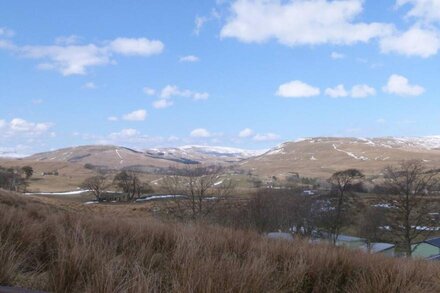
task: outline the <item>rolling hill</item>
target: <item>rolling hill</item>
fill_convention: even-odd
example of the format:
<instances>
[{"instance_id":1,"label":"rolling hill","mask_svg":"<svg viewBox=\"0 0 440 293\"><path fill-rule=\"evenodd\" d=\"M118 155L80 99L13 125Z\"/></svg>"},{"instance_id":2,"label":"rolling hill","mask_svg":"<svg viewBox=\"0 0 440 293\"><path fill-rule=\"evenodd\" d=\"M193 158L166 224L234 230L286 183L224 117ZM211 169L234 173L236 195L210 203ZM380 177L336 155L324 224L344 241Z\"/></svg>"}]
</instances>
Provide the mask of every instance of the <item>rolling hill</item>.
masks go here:
<instances>
[{"instance_id":1,"label":"rolling hill","mask_svg":"<svg viewBox=\"0 0 440 293\"><path fill-rule=\"evenodd\" d=\"M258 174L270 176L286 176L290 172L296 172L303 176L320 177L326 177L338 170L349 168L359 168L367 174L379 174L385 166L397 164L402 160L413 159L423 160L430 167L440 167L440 137L408 138L374 138L370 139L360 138L319 137L303 139L292 142L283 143L263 154L249 159L240 164L242 168L252 170Z\"/></svg>"}]
</instances>

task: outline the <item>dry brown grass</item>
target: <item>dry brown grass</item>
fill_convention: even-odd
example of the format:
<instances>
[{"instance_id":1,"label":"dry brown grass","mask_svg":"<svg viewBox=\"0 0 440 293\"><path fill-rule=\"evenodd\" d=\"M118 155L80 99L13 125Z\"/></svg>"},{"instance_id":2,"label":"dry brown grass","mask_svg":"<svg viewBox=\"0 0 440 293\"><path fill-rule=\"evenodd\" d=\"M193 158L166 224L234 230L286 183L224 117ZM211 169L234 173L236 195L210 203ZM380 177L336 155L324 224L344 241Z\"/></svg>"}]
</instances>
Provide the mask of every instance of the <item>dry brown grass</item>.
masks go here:
<instances>
[{"instance_id":1,"label":"dry brown grass","mask_svg":"<svg viewBox=\"0 0 440 293\"><path fill-rule=\"evenodd\" d=\"M435 263L393 259L319 245L310 245L302 241L292 242L268 240L255 233L197 224L166 224L150 219L95 214L91 211L78 211L62 209L14 194L0 192L0 285L18 286L54 292L359 292L440 292L440 266Z\"/></svg>"}]
</instances>

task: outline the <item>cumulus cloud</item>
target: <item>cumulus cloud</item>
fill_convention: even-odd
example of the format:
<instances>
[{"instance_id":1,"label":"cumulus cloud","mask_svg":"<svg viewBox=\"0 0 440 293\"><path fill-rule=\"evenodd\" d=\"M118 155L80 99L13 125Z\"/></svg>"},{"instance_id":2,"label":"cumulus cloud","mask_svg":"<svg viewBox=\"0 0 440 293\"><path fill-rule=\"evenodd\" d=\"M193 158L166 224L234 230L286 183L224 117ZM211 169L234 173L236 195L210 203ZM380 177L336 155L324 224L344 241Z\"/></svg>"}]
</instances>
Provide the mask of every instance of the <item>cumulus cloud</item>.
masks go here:
<instances>
[{"instance_id":1,"label":"cumulus cloud","mask_svg":"<svg viewBox=\"0 0 440 293\"><path fill-rule=\"evenodd\" d=\"M247 128L243 129L243 130L239 132L238 136L241 138L246 138L250 137L254 135L254 131L253 130L249 128Z\"/></svg>"},{"instance_id":2,"label":"cumulus cloud","mask_svg":"<svg viewBox=\"0 0 440 293\"><path fill-rule=\"evenodd\" d=\"M191 131L190 136L194 138L208 138L212 136L212 135L207 129L203 128L198 128Z\"/></svg>"},{"instance_id":3,"label":"cumulus cloud","mask_svg":"<svg viewBox=\"0 0 440 293\"><path fill-rule=\"evenodd\" d=\"M276 93L276 95L287 98L299 98L316 96L320 94L320 89L307 84L303 82L298 80L293 80L295 81L288 82L281 85L279 87Z\"/></svg>"},{"instance_id":4,"label":"cumulus cloud","mask_svg":"<svg viewBox=\"0 0 440 293\"><path fill-rule=\"evenodd\" d=\"M14 36L15 32L12 30L8 28L4 27L0 27L0 37L10 37Z\"/></svg>"},{"instance_id":5,"label":"cumulus cloud","mask_svg":"<svg viewBox=\"0 0 440 293\"><path fill-rule=\"evenodd\" d=\"M139 38L135 39L131 38L118 38L110 42L109 48L114 52L125 55L136 55L147 56L161 53L164 48L163 42L156 40L150 40L146 38Z\"/></svg>"},{"instance_id":6,"label":"cumulus cloud","mask_svg":"<svg viewBox=\"0 0 440 293\"><path fill-rule=\"evenodd\" d=\"M54 124L47 122L31 122L21 118L15 118L8 122L4 120L0 120L0 135L8 137L17 136L37 137L46 134L50 134L50 131Z\"/></svg>"},{"instance_id":7,"label":"cumulus cloud","mask_svg":"<svg viewBox=\"0 0 440 293\"><path fill-rule=\"evenodd\" d=\"M154 96L156 94L156 90L152 88L146 87L144 87L143 90L144 93L149 96Z\"/></svg>"},{"instance_id":8,"label":"cumulus cloud","mask_svg":"<svg viewBox=\"0 0 440 293\"><path fill-rule=\"evenodd\" d=\"M383 91L390 94L393 94L401 96L418 96L424 93L425 89L421 86L417 85L412 85L406 77L400 75L394 74L389 77L387 84L383 87Z\"/></svg>"},{"instance_id":9,"label":"cumulus cloud","mask_svg":"<svg viewBox=\"0 0 440 293\"><path fill-rule=\"evenodd\" d=\"M395 53L407 56L418 56L423 58L427 58L437 54L440 49L440 34L437 29L429 28L422 28L418 26L415 26L404 32L400 32L381 39L380 44L381 51L384 53Z\"/></svg>"},{"instance_id":10,"label":"cumulus cloud","mask_svg":"<svg viewBox=\"0 0 440 293\"><path fill-rule=\"evenodd\" d=\"M181 89L175 85L167 85L158 91L152 88L147 87L143 89L144 93L150 96L158 95L158 99L153 102L153 107L157 109L161 109L169 107L174 104L172 98L177 97L183 97L190 98L195 101L202 100L207 100L209 97L209 93L205 92L198 92L186 89Z\"/></svg>"},{"instance_id":11,"label":"cumulus cloud","mask_svg":"<svg viewBox=\"0 0 440 293\"><path fill-rule=\"evenodd\" d=\"M257 134L252 138L256 141L262 142L265 141L272 141L279 140L280 138L280 136L274 133L266 133L264 134Z\"/></svg>"},{"instance_id":12,"label":"cumulus cloud","mask_svg":"<svg viewBox=\"0 0 440 293\"><path fill-rule=\"evenodd\" d=\"M331 58L335 60L340 59L344 59L345 57L345 55L341 53L336 52L332 52L330 56Z\"/></svg>"},{"instance_id":13,"label":"cumulus cloud","mask_svg":"<svg viewBox=\"0 0 440 293\"><path fill-rule=\"evenodd\" d=\"M351 97L356 98L363 98L376 95L376 90L372 87L369 86L365 84L359 84L361 85L356 85L352 87L351 92Z\"/></svg>"},{"instance_id":14,"label":"cumulus cloud","mask_svg":"<svg viewBox=\"0 0 440 293\"><path fill-rule=\"evenodd\" d=\"M374 38L380 37L391 33L393 29L392 25L381 23L372 23L356 22L355 20L363 11L363 0L328 1L322 0L302 0L290 1L268 0L235 0L231 7L232 14L221 30L221 37L232 37L244 42L255 42L260 43L275 38L279 43L290 46L301 45L336 44L352 44L362 42L367 42Z\"/></svg>"},{"instance_id":15,"label":"cumulus cloud","mask_svg":"<svg viewBox=\"0 0 440 293\"><path fill-rule=\"evenodd\" d=\"M190 62L188 63L198 62L200 60L199 57L192 55L186 55L188 56L184 56L179 59L180 62Z\"/></svg>"},{"instance_id":16,"label":"cumulus cloud","mask_svg":"<svg viewBox=\"0 0 440 293\"><path fill-rule=\"evenodd\" d=\"M327 88L325 91L325 95L329 96L333 98L347 97L349 94L345 88L343 84L340 84L333 88Z\"/></svg>"},{"instance_id":17,"label":"cumulus cloud","mask_svg":"<svg viewBox=\"0 0 440 293\"><path fill-rule=\"evenodd\" d=\"M163 42L156 40L150 40L146 38L118 38L112 41L104 42L104 45L88 44L81 45L77 44L78 39L75 35L68 37L62 37L57 39L55 45L34 45L18 46L9 41L0 40L0 48L10 50L24 57L41 60L37 67L44 70L54 70L60 72L63 76L74 75L82 75L86 74L89 67L100 66L116 63L113 59L114 55L141 56L148 56L161 53L164 47Z\"/></svg>"},{"instance_id":18,"label":"cumulus cloud","mask_svg":"<svg viewBox=\"0 0 440 293\"><path fill-rule=\"evenodd\" d=\"M79 36L75 35L72 35L68 36L61 36L55 39L55 44L60 45L71 45L79 43L81 38Z\"/></svg>"},{"instance_id":19,"label":"cumulus cloud","mask_svg":"<svg viewBox=\"0 0 440 293\"><path fill-rule=\"evenodd\" d=\"M118 132L114 132L110 134L109 133L109 138L113 140L125 139L130 138L136 137L140 135L140 133L138 130L130 128L126 128L128 129L122 129L122 130Z\"/></svg>"},{"instance_id":20,"label":"cumulus cloud","mask_svg":"<svg viewBox=\"0 0 440 293\"><path fill-rule=\"evenodd\" d=\"M433 22L440 21L440 1L436 0L397 0L396 4L398 8L407 4L411 4L412 8L408 11L407 16L410 17L420 18L427 22Z\"/></svg>"},{"instance_id":21,"label":"cumulus cloud","mask_svg":"<svg viewBox=\"0 0 440 293\"><path fill-rule=\"evenodd\" d=\"M179 97L189 97L195 100L201 100L209 98L209 94L205 92L196 92L186 89L181 89L178 87L174 85L167 85L162 89L160 93L160 97L164 98Z\"/></svg>"},{"instance_id":22,"label":"cumulus cloud","mask_svg":"<svg viewBox=\"0 0 440 293\"><path fill-rule=\"evenodd\" d=\"M333 98L351 97L354 98L364 98L370 96L372 96L376 94L376 90L372 87L369 86L365 84L354 85L349 92L346 90L344 84L340 84L333 88L328 88L325 90L325 94Z\"/></svg>"},{"instance_id":23,"label":"cumulus cloud","mask_svg":"<svg viewBox=\"0 0 440 293\"><path fill-rule=\"evenodd\" d=\"M123 119L129 121L143 121L146 119L147 115L147 111L143 109L139 109L127 114L123 115Z\"/></svg>"},{"instance_id":24,"label":"cumulus cloud","mask_svg":"<svg viewBox=\"0 0 440 293\"><path fill-rule=\"evenodd\" d=\"M86 82L83 86L83 88L88 89L96 89L97 87L95 83L91 82Z\"/></svg>"},{"instance_id":25,"label":"cumulus cloud","mask_svg":"<svg viewBox=\"0 0 440 293\"><path fill-rule=\"evenodd\" d=\"M170 107L173 105L173 101L170 100L165 98L161 98L163 99L159 99L153 102L153 107L157 109L162 109Z\"/></svg>"},{"instance_id":26,"label":"cumulus cloud","mask_svg":"<svg viewBox=\"0 0 440 293\"><path fill-rule=\"evenodd\" d=\"M193 31L195 35L199 35L201 31L201 30L204 25L209 19L208 17L202 16L196 16L194 22L195 26L194 31Z\"/></svg>"}]
</instances>

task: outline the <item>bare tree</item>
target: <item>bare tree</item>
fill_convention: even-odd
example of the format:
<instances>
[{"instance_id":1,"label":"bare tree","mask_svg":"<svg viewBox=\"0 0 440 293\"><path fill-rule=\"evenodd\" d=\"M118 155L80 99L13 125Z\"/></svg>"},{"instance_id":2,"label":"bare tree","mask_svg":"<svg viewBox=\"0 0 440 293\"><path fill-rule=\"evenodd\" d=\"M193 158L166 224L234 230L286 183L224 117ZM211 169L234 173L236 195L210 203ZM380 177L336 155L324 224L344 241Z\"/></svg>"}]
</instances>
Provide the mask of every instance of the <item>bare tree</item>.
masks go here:
<instances>
[{"instance_id":1,"label":"bare tree","mask_svg":"<svg viewBox=\"0 0 440 293\"><path fill-rule=\"evenodd\" d=\"M388 222L389 229L397 239L398 243L403 250L406 256L411 256L414 249L413 244L426 239L432 232L432 226L434 221L431 215L431 207L426 199L427 195L438 187L439 179L439 170L431 170L426 168L421 161L413 160L401 162L399 166L395 167L387 167L384 171L384 188L390 192L381 196L382 201L389 207L388 212Z\"/></svg>"},{"instance_id":2,"label":"bare tree","mask_svg":"<svg viewBox=\"0 0 440 293\"><path fill-rule=\"evenodd\" d=\"M102 176L95 176L85 179L81 186L83 188L91 191L99 202L100 201L102 200L101 194L102 195L109 186L110 185L107 181L106 177Z\"/></svg>"},{"instance_id":3,"label":"bare tree","mask_svg":"<svg viewBox=\"0 0 440 293\"><path fill-rule=\"evenodd\" d=\"M331 193L331 197L335 200L333 209L329 210L328 216L329 214L332 218L329 224L329 230L332 242L335 244L337 239L340 234L341 229L344 225L346 221L345 221L349 213L350 204L350 200L353 194L350 190L350 187L355 183L364 178L362 172L356 169L349 169L337 172L332 175L329 180L333 187L334 192Z\"/></svg>"},{"instance_id":4,"label":"bare tree","mask_svg":"<svg viewBox=\"0 0 440 293\"><path fill-rule=\"evenodd\" d=\"M377 241L384 236L383 226L386 225L386 221L385 217L384 208L372 206L369 206L364 208L360 216L358 223L358 232L360 237L364 239L368 251L371 251L371 246L373 242Z\"/></svg>"},{"instance_id":5,"label":"bare tree","mask_svg":"<svg viewBox=\"0 0 440 293\"><path fill-rule=\"evenodd\" d=\"M126 194L127 200L132 200L136 197L140 197L144 193L148 193L152 191L151 186L146 183L141 182L141 181L135 172L121 171L114 178L113 182L120 190Z\"/></svg>"},{"instance_id":6,"label":"bare tree","mask_svg":"<svg viewBox=\"0 0 440 293\"><path fill-rule=\"evenodd\" d=\"M212 212L217 205L231 195L235 187L233 181L222 172L222 168L214 166L210 167L189 166L189 165L183 169L179 170L175 175L168 176L163 179L163 187L168 194L176 196L173 201L174 205L172 211L175 216L182 218L189 217L194 220L205 216Z\"/></svg>"}]
</instances>

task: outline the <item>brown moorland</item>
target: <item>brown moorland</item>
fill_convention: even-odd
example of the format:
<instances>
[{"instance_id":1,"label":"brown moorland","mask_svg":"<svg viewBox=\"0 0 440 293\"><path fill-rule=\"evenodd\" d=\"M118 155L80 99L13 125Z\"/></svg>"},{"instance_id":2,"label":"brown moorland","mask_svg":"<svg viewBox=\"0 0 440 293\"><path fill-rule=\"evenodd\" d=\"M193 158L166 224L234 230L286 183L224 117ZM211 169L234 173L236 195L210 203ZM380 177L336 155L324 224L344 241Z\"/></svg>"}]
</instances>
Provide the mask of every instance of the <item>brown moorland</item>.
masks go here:
<instances>
[{"instance_id":1,"label":"brown moorland","mask_svg":"<svg viewBox=\"0 0 440 293\"><path fill-rule=\"evenodd\" d=\"M312 245L300 240L292 242L267 239L251 231L241 231L195 223L190 224L163 223L148 217L126 217L102 213L95 214L91 209L68 209L58 207L55 202L45 202L8 192L0 191L0 285L21 287L56 292L440 292L440 265L432 262L388 258L380 255L371 255L325 245Z\"/></svg>"}]
</instances>

